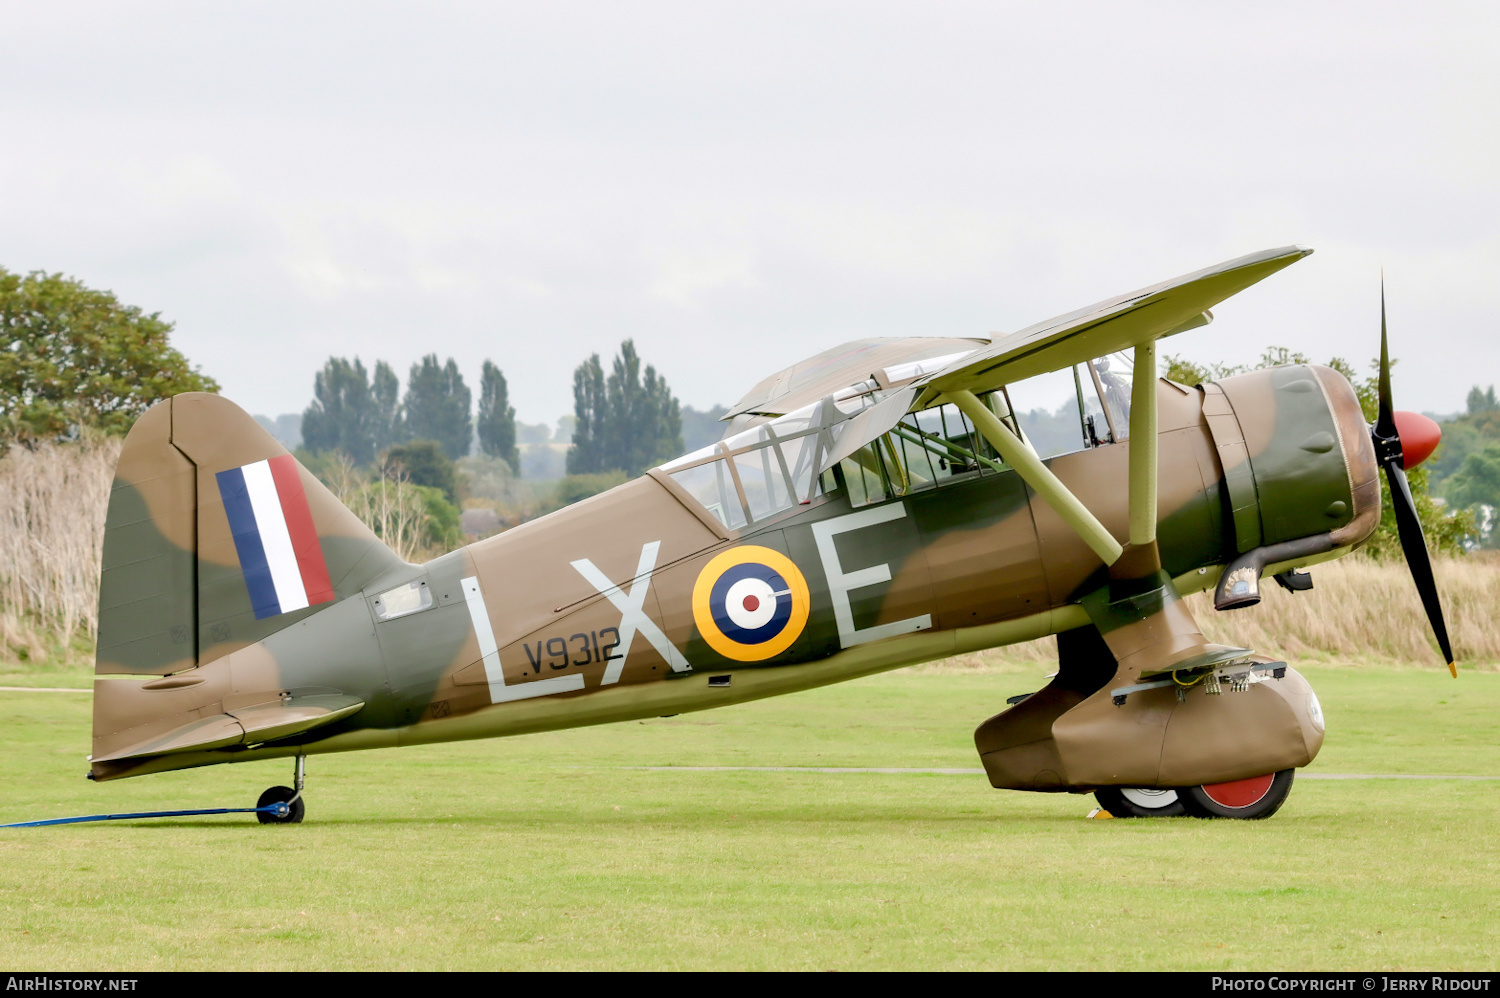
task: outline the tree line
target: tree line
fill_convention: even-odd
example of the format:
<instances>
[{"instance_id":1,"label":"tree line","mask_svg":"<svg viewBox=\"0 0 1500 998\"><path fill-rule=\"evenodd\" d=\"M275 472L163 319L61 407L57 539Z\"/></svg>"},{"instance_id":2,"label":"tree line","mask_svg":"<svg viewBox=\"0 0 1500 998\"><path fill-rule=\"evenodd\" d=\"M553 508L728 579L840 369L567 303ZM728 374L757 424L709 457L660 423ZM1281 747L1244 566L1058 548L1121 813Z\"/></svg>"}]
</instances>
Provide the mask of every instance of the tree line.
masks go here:
<instances>
[{"instance_id":1,"label":"tree line","mask_svg":"<svg viewBox=\"0 0 1500 998\"><path fill-rule=\"evenodd\" d=\"M482 364L477 421L472 411L472 394L452 357L441 365L436 354L429 354L411 366L403 398L397 376L387 361L376 361L372 377L358 358L330 357L314 378L314 398L303 414L301 428L304 448L314 452L342 451L358 466L367 466L391 447L414 441L432 441L450 461L468 455L477 430L481 452L502 459L518 471L514 409L508 402L508 383L499 368L487 359Z\"/></svg>"},{"instance_id":2,"label":"tree line","mask_svg":"<svg viewBox=\"0 0 1500 998\"><path fill-rule=\"evenodd\" d=\"M1465 411L1442 423L1442 442L1430 461L1432 487L1452 508L1470 511L1475 518L1478 546L1491 549L1500 548L1500 471L1500 400L1493 385L1485 389L1475 384L1467 395Z\"/></svg>"},{"instance_id":3,"label":"tree line","mask_svg":"<svg viewBox=\"0 0 1500 998\"><path fill-rule=\"evenodd\" d=\"M682 409L663 378L648 364L643 371L633 340L625 340L606 377L597 352L577 367L574 373L575 427L566 467L570 475L622 471L631 477L682 453Z\"/></svg>"},{"instance_id":4,"label":"tree line","mask_svg":"<svg viewBox=\"0 0 1500 998\"><path fill-rule=\"evenodd\" d=\"M38 271L23 275L0 268L0 450L17 443L27 447L123 434L149 405L182 391L218 391L216 382L196 369L167 341L173 324L70 277ZM468 454L477 436L480 450L518 471L518 428L503 372L488 359L481 365L478 406L455 361L430 354L411 367L404 394L392 365L378 360L370 371L357 359L331 357L314 379L314 400L302 417L303 446L309 451L344 455L350 463L385 476L393 456L411 481L458 501L452 460ZM643 363L632 340L626 340L607 368L595 353L573 371L574 407L566 469L574 478L632 475L719 437L721 407L702 413L680 405L655 367ZM1500 547L1500 403L1495 388L1475 385L1466 398L1466 412L1443 423L1444 441L1431 460L1408 476L1428 538L1434 549L1453 551L1474 543ZM1169 355L1166 376L1191 384L1239 373L1248 368L1200 364ZM1329 363L1353 382L1369 420L1375 417L1375 377L1360 377L1351 365L1336 357ZM1398 550L1388 499L1385 521L1367 547L1376 556ZM1272 348L1254 366L1307 362L1308 358L1284 348ZM539 428L519 424L521 435L532 437Z\"/></svg>"},{"instance_id":5,"label":"tree line","mask_svg":"<svg viewBox=\"0 0 1500 998\"><path fill-rule=\"evenodd\" d=\"M440 364L437 354L428 354L410 368L404 395L393 367L381 359L368 371L359 358L330 357L314 378L314 398L301 417L302 446L312 452L343 452L356 466L367 467L399 447L405 458L416 442L430 441L450 462L468 455L476 436L481 453L506 461L514 475L520 473L515 410L509 402L507 381L501 370L487 358L482 365L476 414L471 392L454 358ZM682 451L682 408L655 367L643 364L632 340L624 340L607 375L597 352L574 370L574 425L566 466L570 476L622 471L632 477Z\"/></svg>"},{"instance_id":6,"label":"tree line","mask_svg":"<svg viewBox=\"0 0 1500 998\"><path fill-rule=\"evenodd\" d=\"M173 324L70 277L38 271L23 275L0 269L0 451L12 441L29 445L76 439L87 432L121 436L150 404L183 391L218 391L218 384L195 368L167 341ZM409 369L404 392L393 365L378 359L371 370L358 358L330 357L314 377L314 397L301 419L302 447L313 453L342 453L358 468L382 467L393 450L414 479L446 478L440 465L468 455L476 438L480 452L502 460L519 476L518 427L503 371L487 358L481 367L477 402L455 360L430 353ZM682 452L684 415L688 415L694 444L718 437L717 408L706 413L684 410L654 366L643 362L632 340L626 339L607 369L596 352L574 370L574 415L566 469L570 476L619 473L633 476ZM446 479L438 486L454 500L457 492ZM534 438L536 428L520 424L520 433Z\"/></svg>"}]
</instances>

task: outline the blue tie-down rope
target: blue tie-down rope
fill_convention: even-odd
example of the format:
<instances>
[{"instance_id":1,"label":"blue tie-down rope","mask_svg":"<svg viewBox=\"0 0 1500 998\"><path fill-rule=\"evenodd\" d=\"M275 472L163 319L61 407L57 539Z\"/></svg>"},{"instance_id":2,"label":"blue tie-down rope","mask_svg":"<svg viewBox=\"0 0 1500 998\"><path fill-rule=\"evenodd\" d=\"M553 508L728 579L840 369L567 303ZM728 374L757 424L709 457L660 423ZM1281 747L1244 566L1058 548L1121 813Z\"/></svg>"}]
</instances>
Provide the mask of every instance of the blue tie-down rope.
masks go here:
<instances>
[{"instance_id":1,"label":"blue tie-down rope","mask_svg":"<svg viewBox=\"0 0 1500 998\"><path fill-rule=\"evenodd\" d=\"M144 812L92 815L41 820L4 824L0 824L0 828L23 828L100 821L149 818L212 815L247 813L268 813L282 818L290 811L290 806L282 801L264 806L252 808L224 808Z\"/></svg>"}]
</instances>

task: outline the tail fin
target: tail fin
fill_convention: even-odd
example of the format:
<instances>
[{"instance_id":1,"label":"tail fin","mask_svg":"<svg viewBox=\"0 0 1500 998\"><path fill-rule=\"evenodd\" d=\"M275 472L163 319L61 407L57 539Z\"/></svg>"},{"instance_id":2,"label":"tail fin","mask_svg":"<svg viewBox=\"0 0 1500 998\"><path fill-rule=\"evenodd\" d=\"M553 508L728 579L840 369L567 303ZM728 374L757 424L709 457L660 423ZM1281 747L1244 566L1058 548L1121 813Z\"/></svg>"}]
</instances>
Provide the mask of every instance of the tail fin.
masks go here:
<instances>
[{"instance_id":1,"label":"tail fin","mask_svg":"<svg viewBox=\"0 0 1500 998\"><path fill-rule=\"evenodd\" d=\"M104 538L96 667L97 674L167 675L202 664L257 641L317 611L320 606L350 596L403 562L242 409L217 395L190 392L157 404L140 417L127 437L116 470Z\"/></svg>"}]
</instances>

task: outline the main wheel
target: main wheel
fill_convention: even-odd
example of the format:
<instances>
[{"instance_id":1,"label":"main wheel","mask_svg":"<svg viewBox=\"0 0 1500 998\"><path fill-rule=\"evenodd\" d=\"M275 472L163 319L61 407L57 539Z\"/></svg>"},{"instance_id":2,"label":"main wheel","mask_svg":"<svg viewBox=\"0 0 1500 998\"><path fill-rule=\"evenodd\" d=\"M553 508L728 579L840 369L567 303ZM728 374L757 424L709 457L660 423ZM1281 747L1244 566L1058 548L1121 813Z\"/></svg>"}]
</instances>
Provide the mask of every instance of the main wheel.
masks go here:
<instances>
[{"instance_id":1,"label":"main wheel","mask_svg":"<svg viewBox=\"0 0 1500 998\"><path fill-rule=\"evenodd\" d=\"M1188 813L1198 817L1214 818L1262 819L1272 816L1284 803L1293 784L1294 770L1288 769L1275 773L1231 782L1186 788L1181 796Z\"/></svg>"},{"instance_id":2,"label":"main wheel","mask_svg":"<svg viewBox=\"0 0 1500 998\"><path fill-rule=\"evenodd\" d=\"M265 824L298 823L302 822L305 812L305 804L301 797L291 788L283 786L274 786L263 792L257 802L257 808L264 808L275 803L285 803L289 804L286 815L279 815L270 811L258 811L256 815L258 821Z\"/></svg>"},{"instance_id":3,"label":"main wheel","mask_svg":"<svg viewBox=\"0 0 1500 998\"><path fill-rule=\"evenodd\" d=\"M1186 813L1182 800L1183 790L1167 788L1138 788L1110 787L1098 789L1094 794L1101 807L1115 817L1176 817Z\"/></svg>"}]
</instances>

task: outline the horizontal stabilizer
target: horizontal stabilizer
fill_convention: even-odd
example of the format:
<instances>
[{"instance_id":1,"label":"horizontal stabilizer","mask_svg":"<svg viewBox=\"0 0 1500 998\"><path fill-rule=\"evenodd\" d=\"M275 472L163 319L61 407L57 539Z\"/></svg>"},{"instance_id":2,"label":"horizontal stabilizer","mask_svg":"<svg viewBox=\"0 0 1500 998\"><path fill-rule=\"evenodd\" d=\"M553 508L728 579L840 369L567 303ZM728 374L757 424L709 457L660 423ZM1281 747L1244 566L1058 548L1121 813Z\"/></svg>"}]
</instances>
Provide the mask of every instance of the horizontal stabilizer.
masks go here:
<instances>
[{"instance_id":1,"label":"horizontal stabilizer","mask_svg":"<svg viewBox=\"0 0 1500 998\"><path fill-rule=\"evenodd\" d=\"M221 714L191 721L163 734L156 734L108 755L91 757L97 763L138 756L214 749L242 743L245 731L231 716Z\"/></svg>"},{"instance_id":2,"label":"horizontal stabilizer","mask_svg":"<svg viewBox=\"0 0 1500 998\"><path fill-rule=\"evenodd\" d=\"M337 721L353 714L365 705L355 697L331 694L291 698L280 702L233 710L233 715L245 731L246 744L277 740Z\"/></svg>"},{"instance_id":3,"label":"horizontal stabilizer","mask_svg":"<svg viewBox=\"0 0 1500 998\"><path fill-rule=\"evenodd\" d=\"M98 763L138 757L193 751L202 751L278 740L338 721L355 713L365 705L357 698L336 694L316 694L307 696L278 699L191 721L167 732L155 734L107 755L94 757L92 761Z\"/></svg>"}]
</instances>

